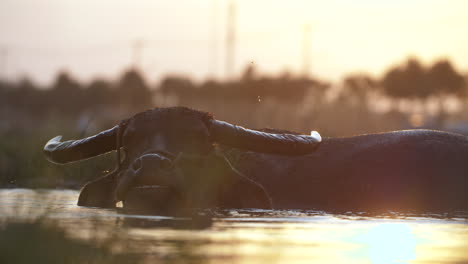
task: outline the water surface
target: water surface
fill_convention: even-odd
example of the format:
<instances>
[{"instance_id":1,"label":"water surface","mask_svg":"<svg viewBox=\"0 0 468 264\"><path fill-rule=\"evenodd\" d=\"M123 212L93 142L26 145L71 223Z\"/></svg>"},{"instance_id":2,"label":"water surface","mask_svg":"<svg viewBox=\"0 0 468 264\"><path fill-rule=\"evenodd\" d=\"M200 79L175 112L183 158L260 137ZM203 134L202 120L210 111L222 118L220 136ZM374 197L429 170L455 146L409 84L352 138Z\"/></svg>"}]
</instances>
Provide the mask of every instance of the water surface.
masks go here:
<instances>
[{"instance_id":1,"label":"water surface","mask_svg":"<svg viewBox=\"0 0 468 264\"><path fill-rule=\"evenodd\" d=\"M80 207L76 205L78 192L71 190L51 190L5 189L0 191L0 220L11 219L26 219L43 216L53 219L74 236L84 238L95 235L100 231L104 233L114 230L124 230L132 246L124 250L132 250L144 256L148 263L152 263L156 260L167 259L182 263L325 263L468 263L468 215L465 211L449 214L430 214L420 215L391 212L370 216L363 212L350 212L343 214L334 214L318 211L288 210L249 210L203 211L193 216L177 217L130 214L117 210ZM96 223L103 226L107 228L96 228Z\"/></svg>"}]
</instances>

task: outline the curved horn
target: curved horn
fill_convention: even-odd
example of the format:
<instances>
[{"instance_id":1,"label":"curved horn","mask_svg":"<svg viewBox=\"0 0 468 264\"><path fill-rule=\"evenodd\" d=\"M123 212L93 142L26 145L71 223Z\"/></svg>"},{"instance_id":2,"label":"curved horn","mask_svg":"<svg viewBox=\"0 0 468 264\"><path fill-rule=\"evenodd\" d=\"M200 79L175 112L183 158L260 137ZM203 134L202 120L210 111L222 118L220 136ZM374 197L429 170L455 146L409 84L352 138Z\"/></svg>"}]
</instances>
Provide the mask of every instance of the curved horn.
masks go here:
<instances>
[{"instance_id":1,"label":"curved horn","mask_svg":"<svg viewBox=\"0 0 468 264\"><path fill-rule=\"evenodd\" d=\"M60 141L62 136L55 137L48 141L44 147L44 153L49 161L60 164L81 160L93 157L116 149L116 142L118 126L112 128L99 133L99 134L78 140L71 140L63 142Z\"/></svg>"},{"instance_id":2,"label":"curved horn","mask_svg":"<svg viewBox=\"0 0 468 264\"><path fill-rule=\"evenodd\" d=\"M211 126L210 131L215 141L233 147L251 150L253 151L276 154L295 155L302 155L307 154L315 150L321 141L321 136L315 131L312 132L310 136L304 135L282 134L277 134L269 133L248 129L225 122L213 119L211 122Z\"/></svg>"}]
</instances>

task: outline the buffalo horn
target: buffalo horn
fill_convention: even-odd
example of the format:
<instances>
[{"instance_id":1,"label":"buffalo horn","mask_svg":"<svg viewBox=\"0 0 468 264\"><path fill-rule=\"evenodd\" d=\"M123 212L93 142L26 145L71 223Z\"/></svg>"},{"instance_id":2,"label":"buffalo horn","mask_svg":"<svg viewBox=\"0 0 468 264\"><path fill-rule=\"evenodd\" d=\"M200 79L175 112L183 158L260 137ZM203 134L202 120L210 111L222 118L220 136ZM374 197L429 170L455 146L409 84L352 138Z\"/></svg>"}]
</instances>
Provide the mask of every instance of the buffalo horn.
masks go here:
<instances>
[{"instance_id":1,"label":"buffalo horn","mask_svg":"<svg viewBox=\"0 0 468 264\"><path fill-rule=\"evenodd\" d=\"M212 119L211 124L210 131L214 141L233 147L259 152L274 154L293 155L303 155L313 152L317 147L321 141L321 137L317 132L313 131L310 136L306 135L280 134L269 133L248 129L225 122Z\"/></svg>"},{"instance_id":2,"label":"buffalo horn","mask_svg":"<svg viewBox=\"0 0 468 264\"><path fill-rule=\"evenodd\" d=\"M62 136L55 137L48 141L44 147L44 153L49 161L60 164L87 159L116 149L116 142L118 126L116 126L98 134L79 140L71 140L63 142L60 141Z\"/></svg>"}]
</instances>

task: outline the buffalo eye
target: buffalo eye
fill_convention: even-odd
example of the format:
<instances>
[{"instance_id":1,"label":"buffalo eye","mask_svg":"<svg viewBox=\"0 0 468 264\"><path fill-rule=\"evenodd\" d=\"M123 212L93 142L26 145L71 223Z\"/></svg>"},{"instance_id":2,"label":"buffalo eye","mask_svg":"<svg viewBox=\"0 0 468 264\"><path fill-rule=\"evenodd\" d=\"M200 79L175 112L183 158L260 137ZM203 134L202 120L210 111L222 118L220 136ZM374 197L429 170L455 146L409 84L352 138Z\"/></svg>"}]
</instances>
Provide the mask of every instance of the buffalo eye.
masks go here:
<instances>
[{"instance_id":1,"label":"buffalo eye","mask_svg":"<svg viewBox=\"0 0 468 264\"><path fill-rule=\"evenodd\" d=\"M172 161L166 158L165 158L161 160L161 165L160 165L162 169L167 169L171 167L172 167Z\"/></svg>"},{"instance_id":2,"label":"buffalo eye","mask_svg":"<svg viewBox=\"0 0 468 264\"><path fill-rule=\"evenodd\" d=\"M135 160L132 164L132 168L135 172L136 171L142 167L142 163L141 158L139 158Z\"/></svg>"}]
</instances>

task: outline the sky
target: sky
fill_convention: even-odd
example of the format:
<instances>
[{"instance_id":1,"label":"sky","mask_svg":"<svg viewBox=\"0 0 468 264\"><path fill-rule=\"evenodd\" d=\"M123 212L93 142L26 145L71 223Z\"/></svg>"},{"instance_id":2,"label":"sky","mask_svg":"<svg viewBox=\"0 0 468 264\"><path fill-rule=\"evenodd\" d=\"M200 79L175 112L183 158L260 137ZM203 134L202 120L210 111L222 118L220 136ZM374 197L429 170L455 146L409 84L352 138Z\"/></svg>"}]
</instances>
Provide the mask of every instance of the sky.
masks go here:
<instances>
[{"instance_id":1,"label":"sky","mask_svg":"<svg viewBox=\"0 0 468 264\"><path fill-rule=\"evenodd\" d=\"M363 72L380 77L389 67L403 62L409 57L417 57L428 65L438 59L448 58L460 72L468 73L468 1L462 0L295 0L286 1L272 0L178 0L0 0L0 77L16 80L26 76L45 85L53 81L58 71L67 70L80 81L89 81L94 78L116 78L127 68L136 64L145 74L149 81L156 81L169 74L182 74L198 80L239 76L247 64L254 64L260 73L273 74L285 72L303 73L304 56L308 58L308 73L324 80L338 80L348 74ZM235 2L236 8L235 25L234 69L228 75L225 70L227 9L230 2ZM309 42L304 41L307 26Z\"/></svg>"}]
</instances>

